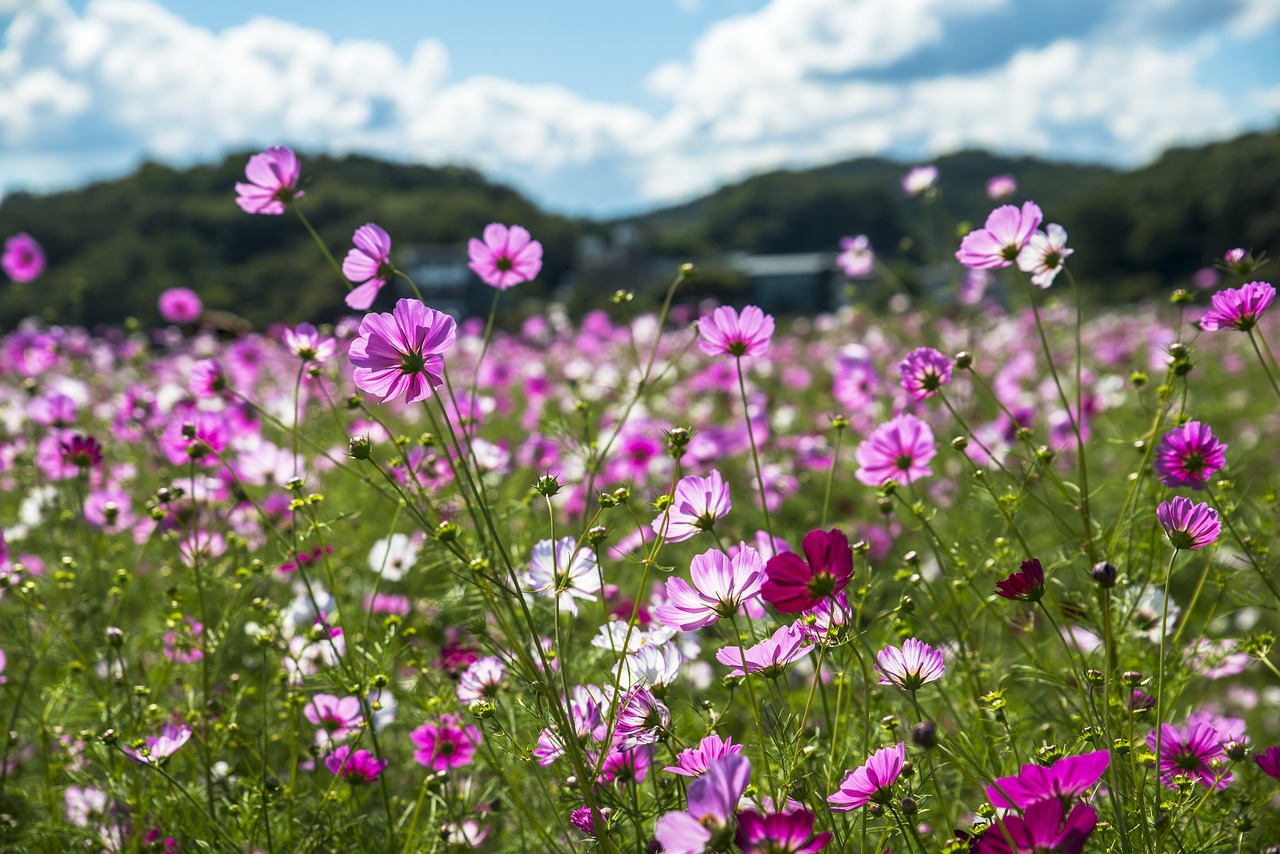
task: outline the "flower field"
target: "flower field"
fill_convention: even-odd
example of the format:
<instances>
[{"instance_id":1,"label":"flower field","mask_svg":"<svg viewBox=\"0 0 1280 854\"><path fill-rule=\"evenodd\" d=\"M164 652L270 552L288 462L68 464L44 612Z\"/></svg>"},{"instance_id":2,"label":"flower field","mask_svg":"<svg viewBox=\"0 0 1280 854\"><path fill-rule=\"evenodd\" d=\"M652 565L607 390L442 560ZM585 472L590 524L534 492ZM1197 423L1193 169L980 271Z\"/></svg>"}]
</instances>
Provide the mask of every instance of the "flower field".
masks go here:
<instances>
[{"instance_id":1,"label":"flower field","mask_svg":"<svg viewBox=\"0 0 1280 854\"><path fill-rule=\"evenodd\" d=\"M954 302L776 318L753 305L689 307L679 297L696 268L675 269L659 315L636 313L622 292L578 321L553 308L510 331L444 314L394 264L394 234L355 222L352 247L321 246L352 315L225 338L203 324L199 294L172 289L160 301L169 326L148 332L23 325L0 340L0 847L11 851L412 852L962 852L1280 852L1280 674L1273 657L1280 589L1276 557L1280 416L1275 317L1262 259L1230 249L1194 290L1119 311L1079 307L1066 231L1031 202L1001 206L954 244ZM470 243L471 268L499 299L539 273L543 247L520 225L495 223ZM276 147L252 157L236 200L247 215L306 215L296 155ZM35 235L12 237L3 261L12 286L37 287L44 260ZM853 280L881 275L867 239L848 238L840 261ZM912 171L908 192L924 192L938 178Z\"/></svg>"}]
</instances>

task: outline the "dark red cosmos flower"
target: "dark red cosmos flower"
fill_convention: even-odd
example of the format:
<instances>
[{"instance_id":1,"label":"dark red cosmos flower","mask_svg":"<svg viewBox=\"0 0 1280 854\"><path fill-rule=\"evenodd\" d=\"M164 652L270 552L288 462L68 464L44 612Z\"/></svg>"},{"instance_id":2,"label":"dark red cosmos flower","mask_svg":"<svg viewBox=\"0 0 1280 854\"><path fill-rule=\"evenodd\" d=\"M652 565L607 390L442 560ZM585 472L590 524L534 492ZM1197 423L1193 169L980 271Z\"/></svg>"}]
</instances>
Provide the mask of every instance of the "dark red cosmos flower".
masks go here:
<instances>
[{"instance_id":1,"label":"dark red cosmos flower","mask_svg":"<svg viewBox=\"0 0 1280 854\"><path fill-rule=\"evenodd\" d=\"M1044 576L1041 564L1038 559L1033 558L1022 563L1019 571L996 583L996 593L1003 598L1021 601L1036 602L1040 600L1044 593Z\"/></svg>"},{"instance_id":2,"label":"dark red cosmos flower","mask_svg":"<svg viewBox=\"0 0 1280 854\"><path fill-rule=\"evenodd\" d=\"M841 530L833 529L827 532L815 529L805 536L802 546L807 562L793 552L783 552L771 558L766 565L766 579L761 589L762 597L781 613L794 613L806 610L845 588L853 572L852 554L848 538Z\"/></svg>"}]
</instances>

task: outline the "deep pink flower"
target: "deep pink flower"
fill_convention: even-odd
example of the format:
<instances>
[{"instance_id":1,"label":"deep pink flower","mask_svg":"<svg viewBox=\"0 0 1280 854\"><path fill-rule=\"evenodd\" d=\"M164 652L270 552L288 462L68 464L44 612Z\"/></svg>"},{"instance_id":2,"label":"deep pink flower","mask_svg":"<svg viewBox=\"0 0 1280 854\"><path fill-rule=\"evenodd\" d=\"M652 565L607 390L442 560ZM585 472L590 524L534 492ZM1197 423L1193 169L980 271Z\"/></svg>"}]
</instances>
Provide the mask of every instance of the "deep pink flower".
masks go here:
<instances>
[{"instance_id":1,"label":"deep pink flower","mask_svg":"<svg viewBox=\"0 0 1280 854\"><path fill-rule=\"evenodd\" d=\"M860 482L869 486L879 486L888 479L907 484L933 473L927 464L937 453L932 432L928 425L914 415L902 414L876 428L870 436L859 445L855 452L855 458L861 467L854 474Z\"/></svg>"},{"instance_id":2,"label":"deep pink flower","mask_svg":"<svg viewBox=\"0 0 1280 854\"><path fill-rule=\"evenodd\" d=\"M595 816L590 807L584 806L572 811L570 818L571 823L586 834L594 836L598 834L598 828L607 825L607 821L613 810L607 807L597 808Z\"/></svg>"},{"instance_id":3,"label":"deep pink flower","mask_svg":"<svg viewBox=\"0 0 1280 854\"><path fill-rule=\"evenodd\" d=\"M186 464L193 460L203 466L218 464L217 455L224 451L230 438L227 422L221 413L209 411L174 412L159 440L161 449L170 463L176 466Z\"/></svg>"},{"instance_id":4,"label":"deep pink flower","mask_svg":"<svg viewBox=\"0 0 1280 854\"><path fill-rule=\"evenodd\" d=\"M952 361L936 349L921 346L908 354L899 365L902 387L917 401L936 395L942 386L948 384L952 377Z\"/></svg>"},{"instance_id":5,"label":"deep pink flower","mask_svg":"<svg viewBox=\"0 0 1280 854\"><path fill-rule=\"evenodd\" d=\"M1187 498L1179 496L1168 502L1162 502L1157 509L1157 518L1175 549L1199 549L1211 544L1217 540L1221 532L1221 525L1218 512L1206 503L1194 504Z\"/></svg>"},{"instance_id":6,"label":"deep pink flower","mask_svg":"<svg viewBox=\"0 0 1280 854\"><path fill-rule=\"evenodd\" d=\"M807 562L792 552L784 552L771 557L766 566L767 578L761 588L762 597L781 613L793 613L807 610L845 588L853 572L852 553L847 535L836 528L829 531L813 530L805 536L802 546Z\"/></svg>"},{"instance_id":7,"label":"deep pink flower","mask_svg":"<svg viewBox=\"0 0 1280 854\"><path fill-rule=\"evenodd\" d=\"M161 293L158 300L158 308L162 318L168 323L183 325L192 323L198 319L203 311L203 305L198 295L193 291L187 288L171 288Z\"/></svg>"},{"instance_id":8,"label":"deep pink flower","mask_svg":"<svg viewBox=\"0 0 1280 854\"><path fill-rule=\"evenodd\" d=\"M891 798L893 786L901 773L906 754L904 742L893 746L880 749L870 756L865 764L847 773L839 785L838 791L827 799L831 810L837 812L847 812L870 802L885 803Z\"/></svg>"},{"instance_id":9,"label":"deep pink flower","mask_svg":"<svg viewBox=\"0 0 1280 854\"><path fill-rule=\"evenodd\" d=\"M658 820L654 835L666 854L702 854L713 841L731 842L731 831L738 803L750 782L750 762L744 755L733 754L714 761L706 773L690 784L687 791L687 810L682 812L668 812Z\"/></svg>"},{"instance_id":10,"label":"deep pink flower","mask_svg":"<svg viewBox=\"0 0 1280 854\"><path fill-rule=\"evenodd\" d=\"M1044 594L1044 576L1042 566L1038 559L1032 558L1022 563L1019 571L1011 574L1003 580L996 583L996 594L1007 599L1032 602L1038 602Z\"/></svg>"},{"instance_id":11,"label":"deep pink flower","mask_svg":"<svg viewBox=\"0 0 1280 854\"><path fill-rule=\"evenodd\" d=\"M1267 282L1254 281L1237 288L1227 288L1213 295L1211 308L1203 315L1199 322L1202 329L1209 331L1231 328L1241 331L1249 331L1255 326L1262 312L1271 304L1275 296L1275 288Z\"/></svg>"},{"instance_id":12,"label":"deep pink flower","mask_svg":"<svg viewBox=\"0 0 1280 854\"><path fill-rule=\"evenodd\" d=\"M1225 756L1222 733L1208 720L1193 720L1183 727L1175 727L1169 724L1161 724L1159 740L1154 729L1147 735L1147 746L1154 751L1159 741L1159 766L1161 783L1168 789L1177 788L1173 778L1178 775L1185 775L1197 780L1208 789L1225 789L1235 777L1213 766Z\"/></svg>"},{"instance_id":13,"label":"deep pink flower","mask_svg":"<svg viewBox=\"0 0 1280 854\"><path fill-rule=\"evenodd\" d=\"M189 389L197 399L205 400L221 396L229 387L229 380L221 364L216 359L202 359L192 365Z\"/></svg>"},{"instance_id":14,"label":"deep pink flower","mask_svg":"<svg viewBox=\"0 0 1280 854\"><path fill-rule=\"evenodd\" d=\"M46 259L42 248L37 241L24 231L9 238L5 241L3 254L0 258L0 266L11 280L18 283L26 283L34 280L45 270Z\"/></svg>"},{"instance_id":15,"label":"deep pink flower","mask_svg":"<svg viewBox=\"0 0 1280 854\"><path fill-rule=\"evenodd\" d=\"M814 647L808 642L806 633L802 625L783 625L770 637L745 650L737 646L726 646L716 653L717 661L732 668L731 676L744 676L744 658L747 673L757 673L771 678L780 675L787 665L809 654Z\"/></svg>"},{"instance_id":16,"label":"deep pink flower","mask_svg":"<svg viewBox=\"0 0 1280 854\"><path fill-rule=\"evenodd\" d=\"M354 310L365 311L372 305L379 291L390 282L395 273L390 261L391 239L384 229L372 222L358 228L353 235L354 248L349 251L342 264L343 275L358 286L349 292L345 298L346 305Z\"/></svg>"},{"instance_id":17,"label":"deep pink flower","mask_svg":"<svg viewBox=\"0 0 1280 854\"><path fill-rule=\"evenodd\" d=\"M764 816L754 811L746 811L738 815L739 826L735 838L735 843L744 854L813 854L824 849L834 835L830 831L813 836L812 832L816 817L806 810L800 809L793 812L776 813Z\"/></svg>"},{"instance_id":18,"label":"deep pink flower","mask_svg":"<svg viewBox=\"0 0 1280 854\"><path fill-rule=\"evenodd\" d=\"M961 263L970 268L989 269L1009 266L1017 260L1022 250L1029 242L1043 218L1040 208L1029 200L1020 208L1010 205L998 207L988 216L984 228L971 232L963 238L956 257Z\"/></svg>"},{"instance_id":19,"label":"deep pink flower","mask_svg":"<svg viewBox=\"0 0 1280 854\"><path fill-rule=\"evenodd\" d=\"M1018 775L999 778L987 790L988 797L993 806L1003 808L1025 808L1045 799L1069 799L1080 797L1099 781L1109 765L1110 755L1108 751L1102 750L1086 754L1064 757L1048 767L1030 764L1024 765Z\"/></svg>"},{"instance_id":20,"label":"deep pink flower","mask_svg":"<svg viewBox=\"0 0 1280 854\"><path fill-rule=\"evenodd\" d=\"M598 779L600 783L615 783L620 785L641 783L646 779L648 771L652 763L653 755L655 749L653 745L645 745L626 750L615 749L608 751L602 765Z\"/></svg>"},{"instance_id":21,"label":"deep pink flower","mask_svg":"<svg viewBox=\"0 0 1280 854\"><path fill-rule=\"evenodd\" d=\"M369 783L375 781L388 764L388 760L376 758L370 751L363 749L352 752L350 747L344 745L339 747L326 757L325 764L329 771L352 785Z\"/></svg>"},{"instance_id":22,"label":"deep pink flower","mask_svg":"<svg viewBox=\"0 0 1280 854\"><path fill-rule=\"evenodd\" d=\"M1255 760L1261 770L1268 775L1276 779L1280 779L1280 746L1273 746L1260 753L1255 756Z\"/></svg>"},{"instance_id":23,"label":"deep pink flower","mask_svg":"<svg viewBox=\"0 0 1280 854\"><path fill-rule=\"evenodd\" d=\"M541 243L532 239L528 230L518 225L508 227L499 223L491 223L483 231L483 242L474 238L469 241L470 268L487 284L500 290L505 290L536 277L542 268L543 247Z\"/></svg>"},{"instance_id":24,"label":"deep pink flower","mask_svg":"<svg viewBox=\"0 0 1280 854\"><path fill-rule=\"evenodd\" d=\"M1098 822L1096 811L1087 804L1076 804L1064 823L1065 806L1061 800L1049 799L1037 803L1026 809L1024 816L1008 815L1002 819L1004 830L997 824L990 825L979 838L973 850L976 854L1080 854Z\"/></svg>"},{"instance_id":25,"label":"deep pink flower","mask_svg":"<svg viewBox=\"0 0 1280 854\"><path fill-rule=\"evenodd\" d=\"M874 268L875 255L870 245L869 238L865 235L859 235L855 237L841 237L840 242L841 253L836 257L836 264L845 275L850 278L860 278L871 274Z\"/></svg>"},{"instance_id":26,"label":"deep pink flower","mask_svg":"<svg viewBox=\"0 0 1280 854\"><path fill-rule=\"evenodd\" d=\"M699 345L705 354L714 356L751 357L763 355L768 352L775 326L773 316L764 314L760 308L748 305L744 307L740 315L733 307L721 306L710 315L701 317L698 323Z\"/></svg>"},{"instance_id":27,"label":"deep pink flower","mask_svg":"<svg viewBox=\"0 0 1280 854\"><path fill-rule=\"evenodd\" d=\"M121 748L128 758L138 764L151 765L161 765L187 742L192 735L192 731L186 724L178 726L167 724L163 727L159 737L146 736L146 747L138 750L127 747Z\"/></svg>"},{"instance_id":28,"label":"deep pink flower","mask_svg":"<svg viewBox=\"0 0 1280 854\"><path fill-rule=\"evenodd\" d=\"M732 737L723 740L717 733L711 733L702 739L697 746L683 750L676 757L676 765L668 766L663 770L684 776L697 777L705 773L713 762L724 756L741 753L745 746L733 744Z\"/></svg>"},{"instance_id":29,"label":"deep pink flower","mask_svg":"<svg viewBox=\"0 0 1280 854\"><path fill-rule=\"evenodd\" d=\"M688 631L709 625L721 617L729 617L737 614L743 602L759 593L765 574L765 566L758 552L744 543L731 559L715 548L693 558L690 567L692 585L678 577L669 578L665 583L667 603L658 607L655 614L664 625L684 631Z\"/></svg>"},{"instance_id":30,"label":"deep pink flower","mask_svg":"<svg viewBox=\"0 0 1280 854\"><path fill-rule=\"evenodd\" d=\"M1017 183L1015 177L1010 174L1001 174L989 179L986 190L988 197L992 200L999 201L1013 196L1017 191Z\"/></svg>"},{"instance_id":31,"label":"deep pink flower","mask_svg":"<svg viewBox=\"0 0 1280 854\"><path fill-rule=\"evenodd\" d=\"M350 347L349 358L354 368L354 382L361 390L377 396L384 402L404 394L406 403L414 403L431 397L434 388L443 383L443 354L454 344L457 324L452 317L426 307L419 300L400 299L392 313L370 313L363 318L357 338Z\"/></svg>"},{"instance_id":32,"label":"deep pink flower","mask_svg":"<svg viewBox=\"0 0 1280 854\"><path fill-rule=\"evenodd\" d=\"M665 536L668 542L679 542L692 538L703 531L712 529L717 521L727 515L732 506L728 485L719 472L712 470L706 478L692 475L681 479L676 485L670 505L664 513L652 522L654 532Z\"/></svg>"},{"instance_id":33,"label":"deep pink flower","mask_svg":"<svg viewBox=\"0 0 1280 854\"><path fill-rule=\"evenodd\" d=\"M100 465L102 461L102 446L94 437L74 434L61 441L61 451L64 462L81 470L86 470Z\"/></svg>"},{"instance_id":34,"label":"deep pink flower","mask_svg":"<svg viewBox=\"0 0 1280 854\"><path fill-rule=\"evenodd\" d=\"M296 188L300 175L300 163L291 148L273 146L260 153L251 156L246 167L246 173L249 183L236 183L237 203L246 213L257 214L278 215L283 214L288 203L305 194Z\"/></svg>"},{"instance_id":35,"label":"deep pink flower","mask_svg":"<svg viewBox=\"0 0 1280 854\"><path fill-rule=\"evenodd\" d=\"M1228 446L1217 439L1206 424L1196 421L1191 421L1168 432L1156 452L1155 467L1161 482L1172 488L1189 487L1198 491L1203 489L1211 477L1225 465L1225 452Z\"/></svg>"},{"instance_id":36,"label":"deep pink flower","mask_svg":"<svg viewBox=\"0 0 1280 854\"><path fill-rule=\"evenodd\" d=\"M905 640L901 648L888 646L877 654L877 671L882 675L879 684L891 684L908 691L914 691L926 684L940 680L946 670L943 653L916 639L910 638Z\"/></svg>"},{"instance_id":37,"label":"deep pink flower","mask_svg":"<svg viewBox=\"0 0 1280 854\"><path fill-rule=\"evenodd\" d=\"M413 755L416 762L437 772L443 772L470 764L482 736L480 730L472 725L463 725L458 715L446 714L441 716L437 724L426 724L410 732L410 738L418 748Z\"/></svg>"}]
</instances>

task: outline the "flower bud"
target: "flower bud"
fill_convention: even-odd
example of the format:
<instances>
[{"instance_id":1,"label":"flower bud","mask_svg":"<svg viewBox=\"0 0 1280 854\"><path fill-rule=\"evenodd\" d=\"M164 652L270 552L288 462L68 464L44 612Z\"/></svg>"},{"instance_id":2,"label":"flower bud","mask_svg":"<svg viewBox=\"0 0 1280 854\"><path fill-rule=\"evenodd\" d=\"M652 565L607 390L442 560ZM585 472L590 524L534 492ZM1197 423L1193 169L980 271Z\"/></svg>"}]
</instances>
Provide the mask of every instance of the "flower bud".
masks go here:
<instances>
[{"instance_id":1,"label":"flower bud","mask_svg":"<svg viewBox=\"0 0 1280 854\"><path fill-rule=\"evenodd\" d=\"M1093 566L1091 570L1091 576L1096 583L1101 587L1108 588L1114 587L1118 574L1116 567L1107 561L1100 561Z\"/></svg>"}]
</instances>

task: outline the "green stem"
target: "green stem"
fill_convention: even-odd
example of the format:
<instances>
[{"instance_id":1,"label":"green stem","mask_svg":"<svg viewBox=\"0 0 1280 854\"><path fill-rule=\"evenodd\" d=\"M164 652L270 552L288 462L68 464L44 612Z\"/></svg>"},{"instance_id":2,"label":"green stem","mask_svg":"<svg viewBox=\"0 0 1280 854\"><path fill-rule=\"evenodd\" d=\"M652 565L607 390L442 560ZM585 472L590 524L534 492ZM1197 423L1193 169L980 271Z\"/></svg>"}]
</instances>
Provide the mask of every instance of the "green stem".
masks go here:
<instances>
[{"instance_id":1,"label":"green stem","mask_svg":"<svg viewBox=\"0 0 1280 854\"><path fill-rule=\"evenodd\" d=\"M735 357L740 391L744 409L744 414L759 491L761 508L765 519L765 527L772 543L773 531L767 505L767 501L765 489L750 412L750 406L746 392L744 374L741 357Z\"/></svg>"},{"instance_id":2,"label":"green stem","mask_svg":"<svg viewBox=\"0 0 1280 854\"><path fill-rule=\"evenodd\" d=\"M352 283L345 277L339 264L300 207L295 203L288 206L293 209L322 252L327 261L337 274L349 292L353 288Z\"/></svg>"}]
</instances>

